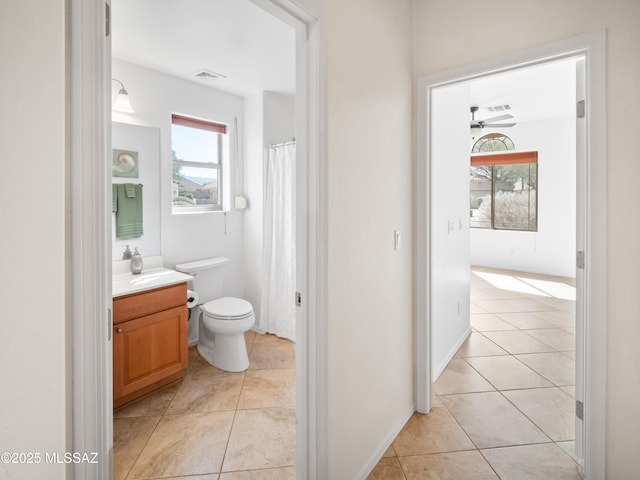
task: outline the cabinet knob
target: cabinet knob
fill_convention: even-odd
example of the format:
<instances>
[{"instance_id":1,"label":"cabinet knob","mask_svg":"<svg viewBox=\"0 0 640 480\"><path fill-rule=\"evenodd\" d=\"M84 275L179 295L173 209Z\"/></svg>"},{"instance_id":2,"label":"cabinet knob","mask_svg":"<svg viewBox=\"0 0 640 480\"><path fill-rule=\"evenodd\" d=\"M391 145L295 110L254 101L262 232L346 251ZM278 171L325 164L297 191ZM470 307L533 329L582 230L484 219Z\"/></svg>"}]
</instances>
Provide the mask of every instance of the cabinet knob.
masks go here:
<instances>
[{"instance_id":1,"label":"cabinet knob","mask_svg":"<svg viewBox=\"0 0 640 480\"><path fill-rule=\"evenodd\" d=\"M116 328L116 333L122 333L122 328Z\"/></svg>"}]
</instances>

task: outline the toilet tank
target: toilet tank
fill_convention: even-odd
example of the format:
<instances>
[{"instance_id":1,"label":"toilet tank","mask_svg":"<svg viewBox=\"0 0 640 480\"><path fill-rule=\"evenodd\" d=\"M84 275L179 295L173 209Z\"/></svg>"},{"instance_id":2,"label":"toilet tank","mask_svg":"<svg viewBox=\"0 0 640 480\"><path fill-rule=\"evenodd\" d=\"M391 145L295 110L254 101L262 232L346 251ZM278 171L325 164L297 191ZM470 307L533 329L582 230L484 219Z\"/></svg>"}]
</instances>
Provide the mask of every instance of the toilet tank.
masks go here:
<instances>
[{"instance_id":1,"label":"toilet tank","mask_svg":"<svg viewBox=\"0 0 640 480\"><path fill-rule=\"evenodd\" d=\"M229 263L229 259L225 257L214 257L175 265L175 270L191 275L195 278L191 282L190 288L199 294L200 303L205 303L223 296L224 274L224 266Z\"/></svg>"}]
</instances>

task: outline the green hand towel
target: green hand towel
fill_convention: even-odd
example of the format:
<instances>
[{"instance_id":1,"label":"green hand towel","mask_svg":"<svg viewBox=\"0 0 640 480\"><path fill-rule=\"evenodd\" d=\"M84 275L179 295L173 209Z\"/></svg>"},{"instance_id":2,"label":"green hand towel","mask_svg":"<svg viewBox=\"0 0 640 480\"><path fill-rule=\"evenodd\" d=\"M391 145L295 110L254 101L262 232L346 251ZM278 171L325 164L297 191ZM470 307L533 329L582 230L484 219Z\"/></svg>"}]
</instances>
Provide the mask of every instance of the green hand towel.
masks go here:
<instances>
[{"instance_id":1,"label":"green hand towel","mask_svg":"<svg viewBox=\"0 0 640 480\"><path fill-rule=\"evenodd\" d=\"M127 199L128 198L135 198L136 194L136 185L129 183L125 183L124 186Z\"/></svg>"},{"instance_id":2,"label":"green hand towel","mask_svg":"<svg viewBox=\"0 0 640 480\"><path fill-rule=\"evenodd\" d=\"M113 184L117 193L114 197L117 202L114 211L116 211L116 238L140 237L143 233L142 184ZM127 190L134 189L134 197L127 196Z\"/></svg>"}]
</instances>

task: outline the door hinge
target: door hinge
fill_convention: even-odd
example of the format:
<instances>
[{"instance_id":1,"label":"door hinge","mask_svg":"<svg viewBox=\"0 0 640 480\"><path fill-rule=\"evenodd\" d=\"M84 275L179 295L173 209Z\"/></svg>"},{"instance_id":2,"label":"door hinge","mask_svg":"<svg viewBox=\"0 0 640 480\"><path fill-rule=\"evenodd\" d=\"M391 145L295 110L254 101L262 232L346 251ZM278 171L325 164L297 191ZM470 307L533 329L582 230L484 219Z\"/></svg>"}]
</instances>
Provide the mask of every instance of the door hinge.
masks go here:
<instances>
[{"instance_id":1,"label":"door hinge","mask_svg":"<svg viewBox=\"0 0 640 480\"><path fill-rule=\"evenodd\" d=\"M586 107L585 100L581 100L577 102L576 107L576 112L577 118L585 118L586 112Z\"/></svg>"},{"instance_id":2,"label":"door hinge","mask_svg":"<svg viewBox=\"0 0 640 480\"><path fill-rule=\"evenodd\" d=\"M583 420L584 412L584 407L583 402L579 401L576 401L576 417L580 419L581 420Z\"/></svg>"},{"instance_id":3,"label":"door hinge","mask_svg":"<svg viewBox=\"0 0 640 480\"><path fill-rule=\"evenodd\" d=\"M105 3L105 36L108 37L110 36L110 5L109 3Z\"/></svg>"},{"instance_id":4,"label":"door hinge","mask_svg":"<svg viewBox=\"0 0 640 480\"><path fill-rule=\"evenodd\" d=\"M576 267L580 269L584 269L585 265L585 255L584 251L577 251L576 254Z\"/></svg>"},{"instance_id":5,"label":"door hinge","mask_svg":"<svg viewBox=\"0 0 640 480\"><path fill-rule=\"evenodd\" d=\"M295 292L295 306L297 307L301 307L302 300L300 292Z\"/></svg>"}]
</instances>

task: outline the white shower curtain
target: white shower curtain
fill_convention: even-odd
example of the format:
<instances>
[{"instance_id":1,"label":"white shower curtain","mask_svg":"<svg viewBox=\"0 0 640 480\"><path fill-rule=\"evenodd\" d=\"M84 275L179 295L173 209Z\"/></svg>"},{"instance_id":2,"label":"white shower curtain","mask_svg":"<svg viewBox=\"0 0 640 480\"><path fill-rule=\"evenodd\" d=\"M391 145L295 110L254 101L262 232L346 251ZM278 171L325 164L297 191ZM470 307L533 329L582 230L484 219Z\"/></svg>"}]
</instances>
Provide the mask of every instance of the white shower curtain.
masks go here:
<instances>
[{"instance_id":1,"label":"white shower curtain","mask_svg":"<svg viewBox=\"0 0 640 480\"><path fill-rule=\"evenodd\" d=\"M272 146L268 149L267 173L264 220L264 271L259 325L261 330L295 341L295 329L296 315L294 299L296 280L295 197L295 178L296 146L294 141L283 144Z\"/></svg>"}]
</instances>

